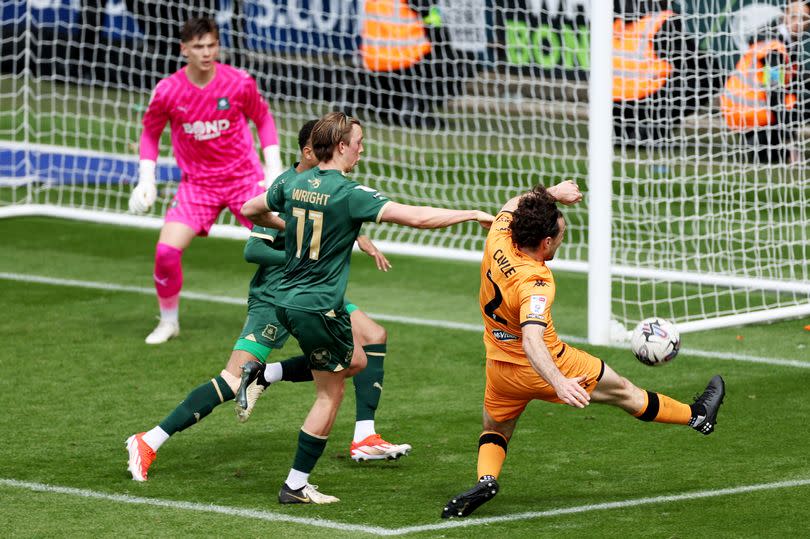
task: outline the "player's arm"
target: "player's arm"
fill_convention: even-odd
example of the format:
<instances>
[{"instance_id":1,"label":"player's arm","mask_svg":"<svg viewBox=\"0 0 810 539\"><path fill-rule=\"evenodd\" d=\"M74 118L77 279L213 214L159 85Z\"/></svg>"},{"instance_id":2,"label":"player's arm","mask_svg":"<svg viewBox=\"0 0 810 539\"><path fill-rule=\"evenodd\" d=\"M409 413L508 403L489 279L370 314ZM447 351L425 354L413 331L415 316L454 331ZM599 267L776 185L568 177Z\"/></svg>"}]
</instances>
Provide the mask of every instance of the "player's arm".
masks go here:
<instances>
[{"instance_id":1,"label":"player's arm","mask_svg":"<svg viewBox=\"0 0 810 539\"><path fill-rule=\"evenodd\" d=\"M129 211L138 214L146 213L153 205L157 197L156 184L156 163L158 155L160 136L169 118L165 110L160 83L154 90L142 121L143 126L139 146L139 172L138 183L132 192L129 202Z\"/></svg>"},{"instance_id":2,"label":"player's arm","mask_svg":"<svg viewBox=\"0 0 810 539\"><path fill-rule=\"evenodd\" d=\"M391 264L384 255L374 244L371 239L364 235L358 236L356 241L360 250L375 259L378 270L386 272L393 266Z\"/></svg>"},{"instance_id":3,"label":"player's arm","mask_svg":"<svg viewBox=\"0 0 810 539\"><path fill-rule=\"evenodd\" d=\"M245 92L244 111L247 117L251 119L256 127L262 152L264 175L263 187L268 188L273 182L284 170L281 160L278 134L273 115L267 103L258 90L257 84L253 78L246 74L243 83L243 91Z\"/></svg>"},{"instance_id":4,"label":"player's arm","mask_svg":"<svg viewBox=\"0 0 810 539\"><path fill-rule=\"evenodd\" d=\"M269 228L281 230L285 230L285 222L267 206L267 194L261 194L247 201L241 208L241 214L255 224Z\"/></svg>"},{"instance_id":5,"label":"player's arm","mask_svg":"<svg viewBox=\"0 0 810 539\"><path fill-rule=\"evenodd\" d=\"M578 185L572 180L565 180L547 189L547 191L556 201L566 205L572 205L581 201L583 197ZM517 209L519 201L523 194L521 194L511 199L502 207L500 211L514 212Z\"/></svg>"},{"instance_id":6,"label":"player's arm","mask_svg":"<svg viewBox=\"0 0 810 539\"><path fill-rule=\"evenodd\" d=\"M420 206L405 205L394 202L388 202L381 211L380 221L394 223L422 229L429 229L442 228L468 221L477 221L485 228L489 228L494 220L493 215L477 210L458 210Z\"/></svg>"},{"instance_id":7,"label":"player's arm","mask_svg":"<svg viewBox=\"0 0 810 539\"><path fill-rule=\"evenodd\" d=\"M579 408L583 408L589 404L590 396L580 383L585 380L585 376L570 378L565 377L557 366L544 342L543 335L546 326L538 323L529 323L522 325L523 349L532 366L540 376L554 388L559 398L566 404Z\"/></svg>"},{"instance_id":8,"label":"player's arm","mask_svg":"<svg viewBox=\"0 0 810 539\"><path fill-rule=\"evenodd\" d=\"M244 251L244 257L247 262L257 264L261 266L275 266L284 264L286 257L285 251L272 248L273 239L269 240L251 233L246 243Z\"/></svg>"}]
</instances>

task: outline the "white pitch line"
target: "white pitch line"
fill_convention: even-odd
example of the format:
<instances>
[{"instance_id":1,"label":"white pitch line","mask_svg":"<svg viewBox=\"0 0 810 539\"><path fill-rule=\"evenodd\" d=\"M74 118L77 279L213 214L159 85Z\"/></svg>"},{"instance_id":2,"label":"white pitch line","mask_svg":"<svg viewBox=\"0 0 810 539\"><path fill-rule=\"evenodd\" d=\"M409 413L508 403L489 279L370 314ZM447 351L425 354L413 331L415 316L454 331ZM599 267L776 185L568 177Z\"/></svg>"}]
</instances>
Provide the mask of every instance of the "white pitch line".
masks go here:
<instances>
[{"instance_id":1,"label":"white pitch line","mask_svg":"<svg viewBox=\"0 0 810 539\"><path fill-rule=\"evenodd\" d=\"M534 511L496 517L478 518L459 520L451 520L443 523L399 528L391 530L390 535L397 535L452 528L490 524L574 514L595 511L635 507L645 505L686 501L760 491L806 486L810 485L810 479L801 479L762 484L758 484L714 490L691 492L673 495L660 496L561 508L544 511Z\"/></svg>"},{"instance_id":2,"label":"white pitch line","mask_svg":"<svg viewBox=\"0 0 810 539\"><path fill-rule=\"evenodd\" d=\"M55 278L42 276L0 272L0 279L4 280L113 291L128 292L151 296L155 293L153 288L132 286L101 282ZM683 348L680 354L710 359L717 359L798 368L810 368L810 362L789 359L761 357L751 355ZM483 325L403 316L368 312L369 316L380 321L399 323L410 325L475 332L483 332ZM247 299L183 291L180 296L186 299L236 305L247 305ZM587 344L587 340L578 336L560 335L562 340L575 344ZM614 348L625 348L626 345L619 344L608 346Z\"/></svg>"},{"instance_id":3,"label":"white pitch line","mask_svg":"<svg viewBox=\"0 0 810 539\"><path fill-rule=\"evenodd\" d=\"M601 503L483 518L472 518L461 520L449 520L434 524L391 528L345 523L316 518L305 518L259 510L189 502L104 493L91 490L10 479L0 479L0 485L37 492L53 493L137 505L143 505L218 514L277 522L284 522L351 532L361 532L383 536L396 536L422 532L543 518L597 511L628 508L647 505L685 501L771 490L806 486L810 485L810 479L802 479L719 489Z\"/></svg>"},{"instance_id":4,"label":"white pitch line","mask_svg":"<svg viewBox=\"0 0 810 539\"><path fill-rule=\"evenodd\" d=\"M389 529L380 527L350 524L316 518L305 518L259 510L231 507L218 505L133 496L121 494L111 494L85 489L50 485L46 484L10 479L0 479L0 485L38 492L53 493L137 505L142 505L220 514L274 522L284 522L351 532L363 532L376 535L383 535L389 533Z\"/></svg>"}]
</instances>

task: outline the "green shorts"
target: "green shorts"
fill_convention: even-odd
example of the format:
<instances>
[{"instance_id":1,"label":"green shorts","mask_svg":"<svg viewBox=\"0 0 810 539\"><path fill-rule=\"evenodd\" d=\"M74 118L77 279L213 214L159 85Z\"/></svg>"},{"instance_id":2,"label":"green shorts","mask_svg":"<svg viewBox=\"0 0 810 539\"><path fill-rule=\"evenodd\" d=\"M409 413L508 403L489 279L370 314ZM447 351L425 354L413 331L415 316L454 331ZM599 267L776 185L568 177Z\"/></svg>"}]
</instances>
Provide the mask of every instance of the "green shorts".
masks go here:
<instances>
[{"instance_id":1,"label":"green shorts","mask_svg":"<svg viewBox=\"0 0 810 539\"><path fill-rule=\"evenodd\" d=\"M272 349L282 348L289 337L289 333L278 320L275 306L264 302L249 303L248 313L242 332L233 349L245 351L253 355L260 361L264 362Z\"/></svg>"},{"instance_id":2,"label":"green shorts","mask_svg":"<svg viewBox=\"0 0 810 539\"><path fill-rule=\"evenodd\" d=\"M350 316L344 307L326 312L313 312L278 306L276 310L278 319L281 323L297 340L312 370L337 372L350 366L354 348L351 326Z\"/></svg>"}]
</instances>

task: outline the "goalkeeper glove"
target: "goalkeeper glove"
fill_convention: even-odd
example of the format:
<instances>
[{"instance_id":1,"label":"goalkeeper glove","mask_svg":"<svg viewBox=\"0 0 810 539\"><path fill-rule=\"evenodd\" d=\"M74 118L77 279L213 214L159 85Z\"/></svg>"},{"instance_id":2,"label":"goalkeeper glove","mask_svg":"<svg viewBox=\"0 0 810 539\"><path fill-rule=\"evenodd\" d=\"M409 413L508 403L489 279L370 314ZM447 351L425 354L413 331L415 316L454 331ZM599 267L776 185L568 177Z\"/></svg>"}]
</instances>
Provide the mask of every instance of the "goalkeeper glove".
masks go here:
<instances>
[{"instance_id":1,"label":"goalkeeper glove","mask_svg":"<svg viewBox=\"0 0 810 539\"><path fill-rule=\"evenodd\" d=\"M141 160L139 163L139 180L137 185L133 190L129 202L129 212L137 214L143 214L149 211L156 199L157 195L155 174L156 162L149 160Z\"/></svg>"},{"instance_id":2,"label":"goalkeeper glove","mask_svg":"<svg viewBox=\"0 0 810 539\"><path fill-rule=\"evenodd\" d=\"M283 171L280 156L280 149L278 145L266 146L263 150L264 166L264 180L261 185L266 189L269 189L277 177L281 175Z\"/></svg>"}]
</instances>

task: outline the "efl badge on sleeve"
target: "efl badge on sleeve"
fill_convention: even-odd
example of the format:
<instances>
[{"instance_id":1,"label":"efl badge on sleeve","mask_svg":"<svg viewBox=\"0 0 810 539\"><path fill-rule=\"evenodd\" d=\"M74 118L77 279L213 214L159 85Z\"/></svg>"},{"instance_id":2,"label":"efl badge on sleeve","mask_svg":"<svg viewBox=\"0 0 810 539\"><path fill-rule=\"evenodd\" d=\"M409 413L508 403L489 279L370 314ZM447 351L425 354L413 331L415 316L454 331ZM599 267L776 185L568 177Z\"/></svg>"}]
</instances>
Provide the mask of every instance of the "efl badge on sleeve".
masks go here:
<instances>
[{"instance_id":1,"label":"efl badge on sleeve","mask_svg":"<svg viewBox=\"0 0 810 539\"><path fill-rule=\"evenodd\" d=\"M530 303L530 313L532 318L543 320L544 316L544 312L546 308L547 302L547 297L540 295L532 295Z\"/></svg>"}]
</instances>

